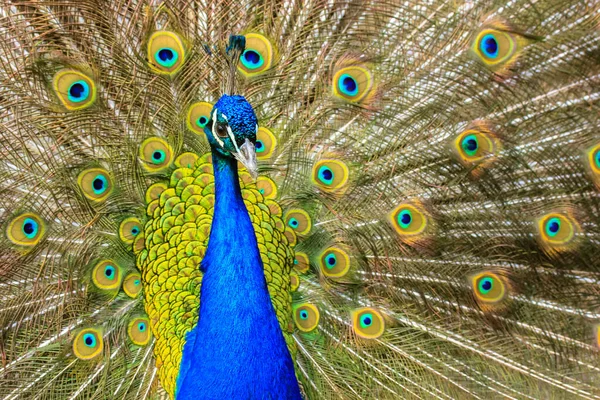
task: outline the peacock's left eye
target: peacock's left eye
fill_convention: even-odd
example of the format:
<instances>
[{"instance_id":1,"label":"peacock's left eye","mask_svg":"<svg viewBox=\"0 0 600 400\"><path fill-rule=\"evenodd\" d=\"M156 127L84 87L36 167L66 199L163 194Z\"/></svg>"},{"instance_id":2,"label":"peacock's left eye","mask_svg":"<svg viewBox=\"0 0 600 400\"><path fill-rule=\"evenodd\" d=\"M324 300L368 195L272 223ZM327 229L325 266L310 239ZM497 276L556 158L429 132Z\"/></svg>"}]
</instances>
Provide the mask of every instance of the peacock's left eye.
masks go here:
<instances>
[{"instance_id":1,"label":"peacock's left eye","mask_svg":"<svg viewBox=\"0 0 600 400\"><path fill-rule=\"evenodd\" d=\"M326 276L332 278L340 278L346 275L350 268L350 260L348 254L340 248L336 247L330 247L321 253L319 258L320 260L321 272Z\"/></svg>"},{"instance_id":2,"label":"peacock's left eye","mask_svg":"<svg viewBox=\"0 0 600 400\"><path fill-rule=\"evenodd\" d=\"M53 86L54 90L62 104L69 110L79 110L90 106L94 103L96 96L96 89L92 79L77 70L63 70L56 73L53 80Z\"/></svg>"},{"instance_id":3,"label":"peacock's left eye","mask_svg":"<svg viewBox=\"0 0 600 400\"><path fill-rule=\"evenodd\" d=\"M132 342L137 345L141 346L145 346L149 342L151 338L151 334L148 328L149 322L148 318L141 317L139 318L135 318L130 321L128 325L128 335Z\"/></svg>"},{"instance_id":4,"label":"peacock's left eye","mask_svg":"<svg viewBox=\"0 0 600 400\"><path fill-rule=\"evenodd\" d=\"M177 34L167 31L158 31L153 33L148 42L148 52L149 66L156 72L163 74L172 74L178 71L184 63L186 54L182 40Z\"/></svg>"},{"instance_id":5,"label":"peacock's left eye","mask_svg":"<svg viewBox=\"0 0 600 400\"><path fill-rule=\"evenodd\" d=\"M213 121L213 131L215 131L217 135L218 136L222 138L228 137L227 127L227 123L217 122L216 121L216 125Z\"/></svg>"},{"instance_id":6,"label":"peacock's left eye","mask_svg":"<svg viewBox=\"0 0 600 400\"><path fill-rule=\"evenodd\" d=\"M355 333L359 336L366 339L374 339L380 337L383 333L385 329L385 322L380 312L373 308L369 307L366 307L355 310L352 314L353 328Z\"/></svg>"},{"instance_id":7,"label":"peacock's left eye","mask_svg":"<svg viewBox=\"0 0 600 400\"><path fill-rule=\"evenodd\" d=\"M32 213L25 213L13 219L10 223L7 229L7 235L10 241L18 245L30 247L38 243L42 237L45 229L44 223L39 215Z\"/></svg>"}]
</instances>

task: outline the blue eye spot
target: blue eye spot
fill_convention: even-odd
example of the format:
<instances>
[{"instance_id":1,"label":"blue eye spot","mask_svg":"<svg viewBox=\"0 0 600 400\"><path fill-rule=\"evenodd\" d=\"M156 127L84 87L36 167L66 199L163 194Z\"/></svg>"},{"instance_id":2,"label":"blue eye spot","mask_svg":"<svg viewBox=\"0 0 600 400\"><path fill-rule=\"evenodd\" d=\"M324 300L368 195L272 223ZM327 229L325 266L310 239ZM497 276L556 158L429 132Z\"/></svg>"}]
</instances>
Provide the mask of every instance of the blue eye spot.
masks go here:
<instances>
[{"instance_id":1,"label":"blue eye spot","mask_svg":"<svg viewBox=\"0 0 600 400\"><path fill-rule=\"evenodd\" d=\"M83 101L87 99L89 95L89 87L88 83L83 80L80 80L75 82L69 87L68 92L68 98L70 101L75 103Z\"/></svg>"},{"instance_id":2,"label":"blue eye spot","mask_svg":"<svg viewBox=\"0 0 600 400\"><path fill-rule=\"evenodd\" d=\"M83 340L86 346L91 347L95 347L96 345L96 339L94 335L89 333L85 334L84 333Z\"/></svg>"},{"instance_id":3,"label":"blue eye spot","mask_svg":"<svg viewBox=\"0 0 600 400\"><path fill-rule=\"evenodd\" d=\"M197 124L200 128L204 128L208 122L208 121L207 117L203 116L202 116L198 118L196 122Z\"/></svg>"},{"instance_id":4,"label":"blue eye spot","mask_svg":"<svg viewBox=\"0 0 600 400\"><path fill-rule=\"evenodd\" d=\"M337 259L335 255L336 254L330 253L325 257L326 265L327 268L330 269L334 268L337 263Z\"/></svg>"},{"instance_id":5,"label":"blue eye spot","mask_svg":"<svg viewBox=\"0 0 600 400\"><path fill-rule=\"evenodd\" d=\"M137 236L139 234L140 230L138 227L134 227L131 229L131 233L133 236Z\"/></svg>"},{"instance_id":6,"label":"blue eye spot","mask_svg":"<svg viewBox=\"0 0 600 400\"><path fill-rule=\"evenodd\" d=\"M164 151L160 150L155 150L152 154L152 162L155 164L159 164L164 162L166 158L166 154Z\"/></svg>"},{"instance_id":7,"label":"blue eye spot","mask_svg":"<svg viewBox=\"0 0 600 400\"><path fill-rule=\"evenodd\" d=\"M331 185L333 181L334 175L333 171L328 167L327 166L323 166L319 168L318 175L319 178L324 184Z\"/></svg>"},{"instance_id":8,"label":"blue eye spot","mask_svg":"<svg viewBox=\"0 0 600 400\"><path fill-rule=\"evenodd\" d=\"M350 96L356 96L358 93L358 84L356 80L351 76L347 74L342 74L339 79L338 86L340 91L344 94Z\"/></svg>"},{"instance_id":9,"label":"blue eye spot","mask_svg":"<svg viewBox=\"0 0 600 400\"><path fill-rule=\"evenodd\" d=\"M177 61L179 56L177 52L172 49L168 48L160 48L155 54L155 59L158 63L160 65L164 67L169 68L173 66Z\"/></svg>"},{"instance_id":10,"label":"blue eye spot","mask_svg":"<svg viewBox=\"0 0 600 400\"><path fill-rule=\"evenodd\" d=\"M38 223L32 219L30 218L26 218L23 223L22 228L23 232L27 238L31 239L35 237L37 235L38 229Z\"/></svg>"},{"instance_id":11,"label":"blue eye spot","mask_svg":"<svg viewBox=\"0 0 600 400\"><path fill-rule=\"evenodd\" d=\"M102 175L97 175L92 182L92 187L95 194L99 195L103 193L107 190L107 179Z\"/></svg>"},{"instance_id":12,"label":"blue eye spot","mask_svg":"<svg viewBox=\"0 0 600 400\"><path fill-rule=\"evenodd\" d=\"M246 49L243 53L240 58L241 61L244 66L249 69L257 69L263 66L264 60L262 56L257 51L250 49Z\"/></svg>"},{"instance_id":13,"label":"blue eye spot","mask_svg":"<svg viewBox=\"0 0 600 400\"><path fill-rule=\"evenodd\" d=\"M546 224L546 234L551 237L554 237L559 232L561 223L559 218L551 218Z\"/></svg>"},{"instance_id":14,"label":"blue eye spot","mask_svg":"<svg viewBox=\"0 0 600 400\"><path fill-rule=\"evenodd\" d=\"M482 294L486 294L491 290L493 286L493 282L491 278L487 277L482 279L481 279L479 283L479 289Z\"/></svg>"},{"instance_id":15,"label":"blue eye spot","mask_svg":"<svg viewBox=\"0 0 600 400\"><path fill-rule=\"evenodd\" d=\"M134 285L137 286L140 284L140 280L135 279L137 280L134 281Z\"/></svg>"},{"instance_id":16,"label":"blue eye spot","mask_svg":"<svg viewBox=\"0 0 600 400\"><path fill-rule=\"evenodd\" d=\"M476 154L478 147L478 143L477 139L475 135L467 135L462 141L462 147L463 149L467 155L472 156Z\"/></svg>"},{"instance_id":17,"label":"blue eye spot","mask_svg":"<svg viewBox=\"0 0 600 400\"><path fill-rule=\"evenodd\" d=\"M255 148L257 153L260 153L265 151L265 147L261 140L257 140L256 143Z\"/></svg>"},{"instance_id":18,"label":"blue eye spot","mask_svg":"<svg viewBox=\"0 0 600 400\"><path fill-rule=\"evenodd\" d=\"M308 312L305 310L301 310L299 314L300 318L303 320L309 319L308 318Z\"/></svg>"},{"instance_id":19,"label":"blue eye spot","mask_svg":"<svg viewBox=\"0 0 600 400\"><path fill-rule=\"evenodd\" d=\"M486 34L482 39L480 43L480 50L484 53L486 57L492 58L496 58L498 56L498 52L499 48L498 43L495 37L491 34Z\"/></svg>"},{"instance_id":20,"label":"blue eye spot","mask_svg":"<svg viewBox=\"0 0 600 400\"><path fill-rule=\"evenodd\" d=\"M595 162L597 168L600 168L600 151L597 151L594 158Z\"/></svg>"},{"instance_id":21,"label":"blue eye spot","mask_svg":"<svg viewBox=\"0 0 600 400\"><path fill-rule=\"evenodd\" d=\"M265 193L264 189L259 189L259 193L260 193L264 195L264 191Z\"/></svg>"},{"instance_id":22,"label":"blue eye spot","mask_svg":"<svg viewBox=\"0 0 600 400\"><path fill-rule=\"evenodd\" d=\"M398 215L397 219L399 224L401 228L405 229L409 227L411 225L412 221L412 215L410 211L408 210L402 210Z\"/></svg>"},{"instance_id":23,"label":"blue eye spot","mask_svg":"<svg viewBox=\"0 0 600 400\"><path fill-rule=\"evenodd\" d=\"M107 278L112 280L115 276L115 268L112 266L109 265L105 267L105 271L104 273Z\"/></svg>"},{"instance_id":24,"label":"blue eye spot","mask_svg":"<svg viewBox=\"0 0 600 400\"><path fill-rule=\"evenodd\" d=\"M139 324L138 322L138 329L140 332L144 332L146 329L146 324L144 322L140 322Z\"/></svg>"},{"instance_id":25,"label":"blue eye spot","mask_svg":"<svg viewBox=\"0 0 600 400\"><path fill-rule=\"evenodd\" d=\"M294 218L290 218L288 225L293 228L297 228L299 224L298 220Z\"/></svg>"},{"instance_id":26,"label":"blue eye spot","mask_svg":"<svg viewBox=\"0 0 600 400\"><path fill-rule=\"evenodd\" d=\"M372 325L373 321L373 319L372 314L368 313L361 316L360 321L361 327L366 328Z\"/></svg>"}]
</instances>

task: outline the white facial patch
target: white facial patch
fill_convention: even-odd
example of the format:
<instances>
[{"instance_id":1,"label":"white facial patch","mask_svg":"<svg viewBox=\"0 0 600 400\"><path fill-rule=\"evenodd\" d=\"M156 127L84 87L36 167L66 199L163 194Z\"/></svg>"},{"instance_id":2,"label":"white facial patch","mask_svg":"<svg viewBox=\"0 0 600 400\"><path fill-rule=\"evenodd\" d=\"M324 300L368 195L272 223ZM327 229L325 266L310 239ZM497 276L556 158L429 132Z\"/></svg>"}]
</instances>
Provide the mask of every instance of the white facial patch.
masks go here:
<instances>
[{"instance_id":1,"label":"white facial patch","mask_svg":"<svg viewBox=\"0 0 600 400\"><path fill-rule=\"evenodd\" d=\"M215 132L214 129L215 125L217 122L217 110L216 107L213 113L212 117L213 123L211 128L211 132L213 136L222 149L224 145L224 143ZM227 121L226 117L223 114L224 119Z\"/></svg>"}]
</instances>

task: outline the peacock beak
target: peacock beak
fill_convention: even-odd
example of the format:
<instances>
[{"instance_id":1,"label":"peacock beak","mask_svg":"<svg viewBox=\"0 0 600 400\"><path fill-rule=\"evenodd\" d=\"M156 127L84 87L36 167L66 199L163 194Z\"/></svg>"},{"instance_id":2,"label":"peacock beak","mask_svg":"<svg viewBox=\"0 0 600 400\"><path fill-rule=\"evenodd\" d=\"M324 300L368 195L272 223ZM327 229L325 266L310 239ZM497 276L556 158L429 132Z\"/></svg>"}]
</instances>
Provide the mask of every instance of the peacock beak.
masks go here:
<instances>
[{"instance_id":1,"label":"peacock beak","mask_svg":"<svg viewBox=\"0 0 600 400\"><path fill-rule=\"evenodd\" d=\"M240 147L238 152L231 153L240 163L242 163L251 175L255 181L258 175L256 153L254 144L250 140L246 138L244 144Z\"/></svg>"}]
</instances>

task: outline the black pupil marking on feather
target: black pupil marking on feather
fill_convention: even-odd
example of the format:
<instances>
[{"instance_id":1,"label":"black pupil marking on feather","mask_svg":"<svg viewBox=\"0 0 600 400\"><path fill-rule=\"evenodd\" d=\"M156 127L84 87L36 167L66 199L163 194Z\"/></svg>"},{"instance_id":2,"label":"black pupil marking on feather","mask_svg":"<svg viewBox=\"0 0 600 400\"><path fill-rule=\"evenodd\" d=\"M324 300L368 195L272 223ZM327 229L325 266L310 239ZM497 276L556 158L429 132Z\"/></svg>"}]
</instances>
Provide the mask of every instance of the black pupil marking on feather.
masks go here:
<instances>
[{"instance_id":1,"label":"black pupil marking on feather","mask_svg":"<svg viewBox=\"0 0 600 400\"><path fill-rule=\"evenodd\" d=\"M88 336L88 337L85 338L85 343L89 346L91 346L93 342L93 339L92 338Z\"/></svg>"},{"instance_id":2,"label":"black pupil marking on feather","mask_svg":"<svg viewBox=\"0 0 600 400\"><path fill-rule=\"evenodd\" d=\"M327 260L328 264L330 265L334 265L336 260L335 259L334 257L329 257Z\"/></svg>"},{"instance_id":3,"label":"black pupil marking on feather","mask_svg":"<svg viewBox=\"0 0 600 400\"><path fill-rule=\"evenodd\" d=\"M478 147L477 142L476 140L471 138L466 141L466 146L469 151L475 151L477 148Z\"/></svg>"},{"instance_id":4,"label":"black pupil marking on feather","mask_svg":"<svg viewBox=\"0 0 600 400\"><path fill-rule=\"evenodd\" d=\"M244 57L246 61L252 64L258 64L260 60L260 56L256 51L252 50L249 50L244 53Z\"/></svg>"},{"instance_id":5,"label":"black pupil marking on feather","mask_svg":"<svg viewBox=\"0 0 600 400\"><path fill-rule=\"evenodd\" d=\"M131 234L137 235L135 234L139 233L139 231L137 227L133 227L135 228L132 228L131 232L133 233Z\"/></svg>"},{"instance_id":6,"label":"black pupil marking on feather","mask_svg":"<svg viewBox=\"0 0 600 400\"><path fill-rule=\"evenodd\" d=\"M367 326L371 324L372 321L370 317L365 317L363 321L366 326L367 324Z\"/></svg>"},{"instance_id":7,"label":"black pupil marking on feather","mask_svg":"<svg viewBox=\"0 0 600 400\"><path fill-rule=\"evenodd\" d=\"M492 282L487 280L482 283L482 288L487 291L491 289L492 287Z\"/></svg>"},{"instance_id":8,"label":"black pupil marking on feather","mask_svg":"<svg viewBox=\"0 0 600 400\"><path fill-rule=\"evenodd\" d=\"M258 150L262 149L263 145L261 141L257 141L256 144L256 146L255 146L257 150Z\"/></svg>"},{"instance_id":9,"label":"black pupil marking on feather","mask_svg":"<svg viewBox=\"0 0 600 400\"><path fill-rule=\"evenodd\" d=\"M347 91L352 92L354 92L355 91L357 86L356 82L353 78L349 77L345 77L342 83Z\"/></svg>"},{"instance_id":10,"label":"black pupil marking on feather","mask_svg":"<svg viewBox=\"0 0 600 400\"><path fill-rule=\"evenodd\" d=\"M160 59L164 62L172 60L172 59L174 56L173 51L169 49L161 49L158 55Z\"/></svg>"},{"instance_id":11,"label":"black pupil marking on feather","mask_svg":"<svg viewBox=\"0 0 600 400\"><path fill-rule=\"evenodd\" d=\"M110 269L106 269L105 274L108 278L109 277L113 275L113 270L109 268Z\"/></svg>"},{"instance_id":12,"label":"black pupil marking on feather","mask_svg":"<svg viewBox=\"0 0 600 400\"><path fill-rule=\"evenodd\" d=\"M28 222L29 223L24 224L23 229L26 234L32 234L34 232L34 228L32 223Z\"/></svg>"},{"instance_id":13,"label":"black pupil marking on feather","mask_svg":"<svg viewBox=\"0 0 600 400\"><path fill-rule=\"evenodd\" d=\"M558 232L559 228L559 226L558 222L552 221L549 226L549 230L554 233Z\"/></svg>"},{"instance_id":14,"label":"black pupil marking on feather","mask_svg":"<svg viewBox=\"0 0 600 400\"><path fill-rule=\"evenodd\" d=\"M75 98L80 98L85 90L84 86L80 83L76 83L72 85L69 90L70 95Z\"/></svg>"},{"instance_id":15,"label":"black pupil marking on feather","mask_svg":"<svg viewBox=\"0 0 600 400\"><path fill-rule=\"evenodd\" d=\"M324 179L329 180L331 180L333 178L333 174L331 170L327 169L325 169L322 174L323 174Z\"/></svg>"},{"instance_id":16,"label":"black pupil marking on feather","mask_svg":"<svg viewBox=\"0 0 600 400\"><path fill-rule=\"evenodd\" d=\"M494 54L496 53L498 49L498 45L496 40L493 38L489 37L484 41L485 48L488 54Z\"/></svg>"},{"instance_id":17,"label":"black pupil marking on feather","mask_svg":"<svg viewBox=\"0 0 600 400\"><path fill-rule=\"evenodd\" d=\"M99 178L95 178L93 182L93 186L95 190L101 190L104 186L104 182Z\"/></svg>"},{"instance_id":18,"label":"black pupil marking on feather","mask_svg":"<svg viewBox=\"0 0 600 400\"><path fill-rule=\"evenodd\" d=\"M292 221L292 225L295 226L297 226L298 225L298 221Z\"/></svg>"},{"instance_id":19,"label":"black pupil marking on feather","mask_svg":"<svg viewBox=\"0 0 600 400\"><path fill-rule=\"evenodd\" d=\"M411 221L411 217L408 213L401 215L401 222L404 224L409 224Z\"/></svg>"},{"instance_id":20,"label":"black pupil marking on feather","mask_svg":"<svg viewBox=\"0 0 600 400\"><path fill-rule=\"evenodd\" d=\"M155 151L153 154L153 158L156 160L160 160L161 156L161 153L159 151Z\"/></svg>"},{"instance_id":21,"label":"black pupil marking on feather","mask_svg":"<svg viewBox=\"0 0 600 400\"><path fill-rule=\"evenodd\" d=\"M202 116L204 117L200 117L200 124L204 125L208 122L207 121L206 117Z\"/></svg>"}]
</instances>

